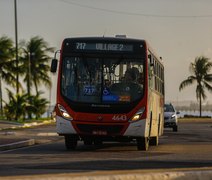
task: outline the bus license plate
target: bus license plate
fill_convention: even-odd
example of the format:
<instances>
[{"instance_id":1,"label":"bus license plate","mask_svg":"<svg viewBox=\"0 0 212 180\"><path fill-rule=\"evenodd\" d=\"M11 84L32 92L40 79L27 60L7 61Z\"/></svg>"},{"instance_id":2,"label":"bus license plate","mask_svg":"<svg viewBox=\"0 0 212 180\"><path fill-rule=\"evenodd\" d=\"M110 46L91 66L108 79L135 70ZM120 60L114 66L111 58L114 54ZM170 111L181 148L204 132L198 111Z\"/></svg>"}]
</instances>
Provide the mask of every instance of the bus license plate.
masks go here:
<instances>
[{"instance_id":1,"label":"bus license plate","mask_svg":"<svg viewBox=\"0 0 212 180\"><path fill-rule=\"evenodd\" d=\"M107 135L107 131L99 130L93 130L92 134L95 135Z\"/></svg>"}]
</instances>

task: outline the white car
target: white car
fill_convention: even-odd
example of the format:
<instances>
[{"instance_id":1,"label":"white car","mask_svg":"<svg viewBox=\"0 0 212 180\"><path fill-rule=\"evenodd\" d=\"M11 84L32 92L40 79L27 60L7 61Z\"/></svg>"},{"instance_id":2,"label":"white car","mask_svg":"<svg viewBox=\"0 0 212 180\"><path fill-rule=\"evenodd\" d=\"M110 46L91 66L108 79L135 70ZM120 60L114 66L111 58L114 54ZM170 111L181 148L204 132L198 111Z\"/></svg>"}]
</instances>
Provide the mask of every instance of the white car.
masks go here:
<instances>
[{"instance_id":1,"label":"white car","mask_svg":"<svg viewBox=\"0 0 212 180\"><path fill-rule=\"evenodd\" d=\"M165 127L170 128L172 128L174 132L177 132L178 130L178 119L177 114L179 114L179 112L176 112L176 111L173 105L171 103L169 104L165 104L164 107L164 127L167 128Z\"/></svg>"}]
</instances>

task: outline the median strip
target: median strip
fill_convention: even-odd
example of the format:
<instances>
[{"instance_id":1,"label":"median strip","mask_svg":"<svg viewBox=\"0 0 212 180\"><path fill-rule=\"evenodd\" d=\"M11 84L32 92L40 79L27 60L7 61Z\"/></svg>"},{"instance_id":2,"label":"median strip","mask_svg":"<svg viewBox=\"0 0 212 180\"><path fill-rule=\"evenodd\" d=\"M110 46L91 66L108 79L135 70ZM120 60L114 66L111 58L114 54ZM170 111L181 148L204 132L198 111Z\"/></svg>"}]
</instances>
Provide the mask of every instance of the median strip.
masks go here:
<instances>
[{"instance_id":1,"label":"median strip","mask_svg":"<svg viewBox=\"0 0 212 180\"><path fill-rule=\"evenodd\" d=\"M24 147L34 145L35 144L35 140L33 139L28 139L30 140L25 140L17 142L7 144L1 145L0 146L0 151L3 151L13 149Z\"/></svg>"}]
</instances>

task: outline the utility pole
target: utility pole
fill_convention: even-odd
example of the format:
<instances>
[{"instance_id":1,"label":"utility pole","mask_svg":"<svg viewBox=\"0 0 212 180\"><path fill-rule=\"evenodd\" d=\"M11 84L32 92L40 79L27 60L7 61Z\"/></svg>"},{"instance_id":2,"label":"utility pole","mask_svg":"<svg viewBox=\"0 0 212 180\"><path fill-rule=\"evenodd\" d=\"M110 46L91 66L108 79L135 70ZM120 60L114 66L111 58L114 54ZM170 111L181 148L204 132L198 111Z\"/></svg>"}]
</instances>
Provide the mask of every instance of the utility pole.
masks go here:
<instances>
[{"instance_id":1,"label":"utility pole","mask_svg":"<svg viewBox=\"0 0 212 180\"><path fill-rule=\"evenodd\" d=\"M17 4L16 0L14 0L14 10L15 26L15 44L16 60L16 66L17 70L16 74L17 72L16 77L16 94L20 93L19 92L19 81L18 66L18 60L19 62L18 57L18 34L17 19Z\"/></svg>"}]
</instances>

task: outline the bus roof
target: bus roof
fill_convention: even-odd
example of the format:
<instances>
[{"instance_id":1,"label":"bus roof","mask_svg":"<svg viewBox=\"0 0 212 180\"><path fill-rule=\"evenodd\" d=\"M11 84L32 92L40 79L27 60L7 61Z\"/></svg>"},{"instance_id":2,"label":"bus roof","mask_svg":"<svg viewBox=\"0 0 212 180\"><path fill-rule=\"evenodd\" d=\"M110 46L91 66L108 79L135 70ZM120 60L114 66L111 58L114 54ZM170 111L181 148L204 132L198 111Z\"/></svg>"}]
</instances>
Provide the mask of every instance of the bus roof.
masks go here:
<instances>
[{"instance_id":1,"label":"bus roof","mask_svg":"<svg viewBox=\"0 0 212 180\"><path fill-rule=\"evenodd\" d=\"M141 42L145 43L147 42L143 39L142 39L127 38L126 36L126 38L122 37L101 37L95 36L93 37L77 37L69 38L65 38L64 41L73 41L77 40L92 41L117 41L117 40L121 42L125 41L130 42Z\"/></svg>"}]
</instances>

